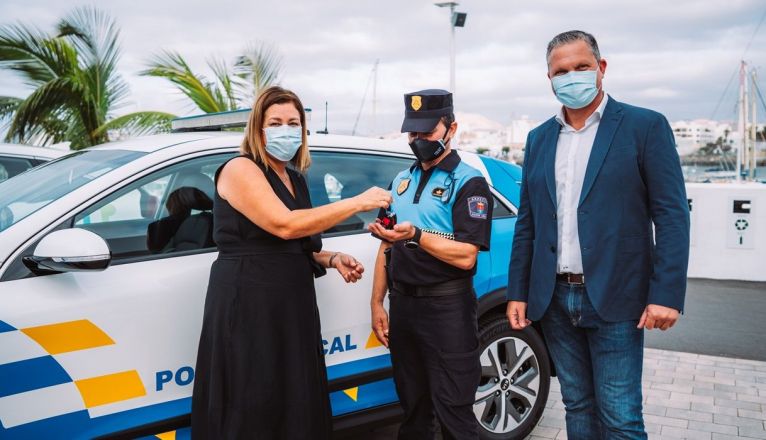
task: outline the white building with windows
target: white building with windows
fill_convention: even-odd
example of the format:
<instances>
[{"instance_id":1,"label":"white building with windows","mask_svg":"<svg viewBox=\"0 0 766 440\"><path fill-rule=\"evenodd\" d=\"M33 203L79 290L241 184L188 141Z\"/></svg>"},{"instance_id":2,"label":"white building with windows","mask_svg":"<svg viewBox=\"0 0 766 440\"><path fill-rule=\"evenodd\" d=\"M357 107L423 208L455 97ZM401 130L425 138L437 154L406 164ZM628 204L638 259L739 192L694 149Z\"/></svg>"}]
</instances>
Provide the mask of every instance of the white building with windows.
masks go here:
<instances>
[{"instance_id":1,"label":"white building with windows","mask_svg":"<svg viewBox=\"0 0 766 440\"><path fill-rule=\"evenodd\" d=\"M697 119L689 121L684 120L672 122L671 125L678 149L681 156L689 155L709 143L714 143L719 137L724 138L732 139L732 125L728 123L704 119Z\"/></svg>"}]
</instances>

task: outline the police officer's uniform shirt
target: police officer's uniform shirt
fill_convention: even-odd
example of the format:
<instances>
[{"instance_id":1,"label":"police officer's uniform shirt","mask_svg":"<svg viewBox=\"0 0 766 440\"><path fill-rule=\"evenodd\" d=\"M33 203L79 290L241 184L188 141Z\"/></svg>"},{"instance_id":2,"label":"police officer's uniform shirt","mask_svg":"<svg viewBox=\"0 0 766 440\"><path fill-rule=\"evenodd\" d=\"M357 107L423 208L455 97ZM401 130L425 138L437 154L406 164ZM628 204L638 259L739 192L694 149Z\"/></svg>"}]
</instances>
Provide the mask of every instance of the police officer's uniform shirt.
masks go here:
<instances>
[{"instance_id":1,"label":"police officer's uniform shirt","mask_svg":"<svg viewBox=\"0 0 766 440\"><path fill-rule=\"evenodd\" d=\"M475 244L482 250L489 250L490 242L493 199L486 180L478 170L462 162L457 152L453 151L435 166L424 172L418 161L409 169L401 172L391 183L393 201L390 208L397 216L397 223L410 222L427 233L432 233L461 242ZM393 281L411 285L424 286L473 276L477 270L475 266L469 270L463 270L437 259L420 248L414 249L405 248L403 240L393 245L389 271Z\"/></svg>"}]
</instances>

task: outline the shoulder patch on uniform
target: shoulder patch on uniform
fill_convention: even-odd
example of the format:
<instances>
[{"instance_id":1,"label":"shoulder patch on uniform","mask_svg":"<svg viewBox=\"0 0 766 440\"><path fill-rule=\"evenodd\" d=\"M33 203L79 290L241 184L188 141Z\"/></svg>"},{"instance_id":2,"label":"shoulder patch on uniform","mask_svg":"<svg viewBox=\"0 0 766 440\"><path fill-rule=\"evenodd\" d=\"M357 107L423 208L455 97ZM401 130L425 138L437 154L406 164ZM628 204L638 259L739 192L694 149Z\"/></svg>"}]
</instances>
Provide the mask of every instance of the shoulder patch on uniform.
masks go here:
<instances>
[{"instance_id":1,"label":"shoulder patch on uniform","mask_svg":"<svg viewBox=\"0 0 766 440\"><path fill-rule=\"evenodd\" d=\"M488 207L488 203L486 198L481 196L474 196L467 199L469 214L471 218L483 219L487 219Z\"/></svg>"}]
</instances>

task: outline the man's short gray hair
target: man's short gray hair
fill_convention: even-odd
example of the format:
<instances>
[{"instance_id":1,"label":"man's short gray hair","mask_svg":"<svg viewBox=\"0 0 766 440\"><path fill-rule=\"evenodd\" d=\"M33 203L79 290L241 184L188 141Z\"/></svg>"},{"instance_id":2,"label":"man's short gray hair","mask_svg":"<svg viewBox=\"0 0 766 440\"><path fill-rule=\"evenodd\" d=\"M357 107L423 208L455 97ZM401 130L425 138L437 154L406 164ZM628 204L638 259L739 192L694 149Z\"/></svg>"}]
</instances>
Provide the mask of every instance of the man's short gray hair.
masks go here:
<instances>
[{"instance_id":1,"label":"man's short gray hair","mask_svg":"<svg viewBox=\"0 0 766 440\"><path fill-rule=\"evenodd\" d=\"M563 45L573 43L577 41L584 41L590 48L596 60L601 61L600 53L597 42L594 36L586 32L577 30L573 30L558 34L550 41L547 47L546 62L550 65L550 58L551 54L554 49Z\"/></svg>"}]
</instances>

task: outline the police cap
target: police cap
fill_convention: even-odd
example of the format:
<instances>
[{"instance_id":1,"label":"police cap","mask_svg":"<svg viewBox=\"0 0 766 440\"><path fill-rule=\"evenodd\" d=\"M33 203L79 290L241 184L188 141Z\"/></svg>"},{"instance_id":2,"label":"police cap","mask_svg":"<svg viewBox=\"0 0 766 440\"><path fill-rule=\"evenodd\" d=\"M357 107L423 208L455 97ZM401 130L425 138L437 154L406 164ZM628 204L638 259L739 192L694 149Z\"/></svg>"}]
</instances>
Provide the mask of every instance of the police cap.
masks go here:
<instances>
[{"instance_id":1,"label":"police cap","mask_svg":"<svg viewBox=\"0 0 766 440\"><path fill-rule=\"evenodd\" d=\"M405 107L405 117L402 125L401 132L413 132L426 133L432 131L443 116L450 116L453 112L453 107L452 94L446 90L434 89L429 89L407 94L404 95Z\"/></svg>"}]
</instances>

